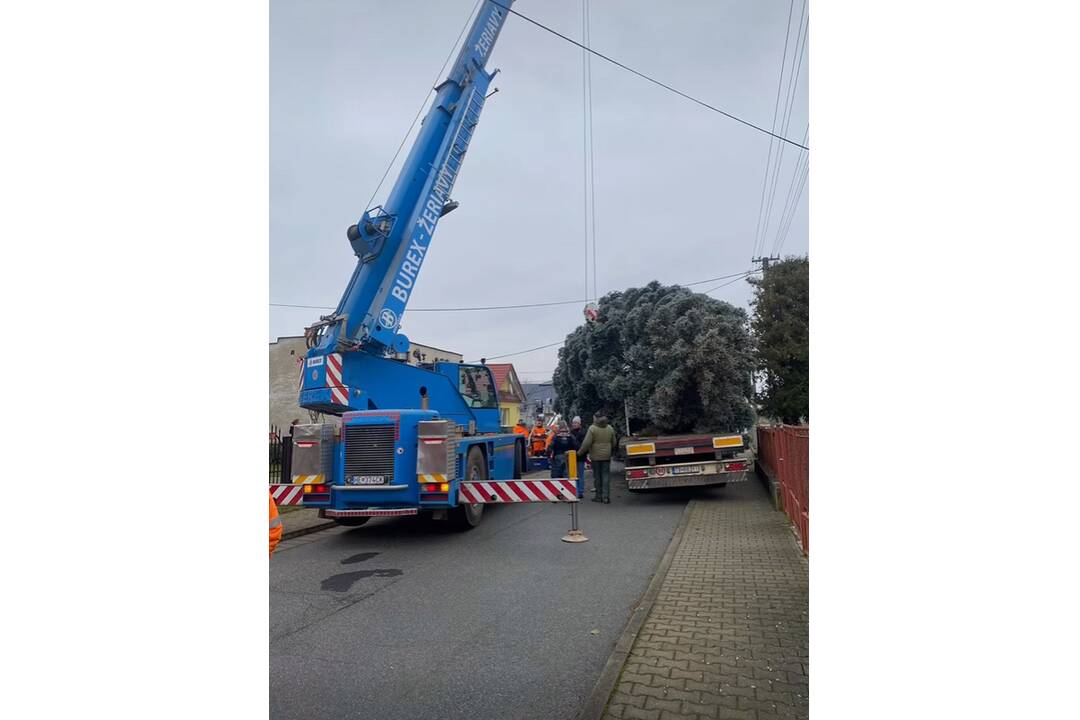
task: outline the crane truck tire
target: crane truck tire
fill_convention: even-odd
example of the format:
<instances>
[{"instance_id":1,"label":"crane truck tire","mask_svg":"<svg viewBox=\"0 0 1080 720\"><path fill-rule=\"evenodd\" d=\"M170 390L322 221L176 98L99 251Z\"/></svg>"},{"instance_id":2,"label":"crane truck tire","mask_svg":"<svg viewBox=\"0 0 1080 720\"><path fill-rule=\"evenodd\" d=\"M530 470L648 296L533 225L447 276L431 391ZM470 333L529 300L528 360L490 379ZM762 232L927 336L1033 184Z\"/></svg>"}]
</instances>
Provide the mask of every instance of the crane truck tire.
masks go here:
<instances>
[{"instance_id":1,"label":"crane truck tire","mask_svg":"<svg viewBox=\"0 0 1080 720\"><path fill-rule=\"evenodd\" d=\"M450 512L449 517L451 525L454 529L463 531L471 529L479 524L484 510L484 504L461 504ZM487 469L482 452L478 447L474 447L469 450L466 461L465 478L471 482L482 482L487 480Z\"/></svg>"}]
</instances>

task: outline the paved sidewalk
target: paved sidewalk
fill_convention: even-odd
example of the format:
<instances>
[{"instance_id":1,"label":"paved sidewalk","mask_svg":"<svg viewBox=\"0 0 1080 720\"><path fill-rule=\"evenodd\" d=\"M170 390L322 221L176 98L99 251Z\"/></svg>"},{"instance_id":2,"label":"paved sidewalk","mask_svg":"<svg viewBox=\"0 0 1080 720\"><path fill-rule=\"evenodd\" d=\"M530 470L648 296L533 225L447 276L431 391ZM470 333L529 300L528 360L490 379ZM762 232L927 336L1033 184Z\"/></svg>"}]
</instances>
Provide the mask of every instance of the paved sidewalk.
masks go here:
<instances>
[{"instance_id":1,"label":"paved sidewalk","mask_svg":"<svg viewBox=\"0 0 1080 720\"><path fill-rule=\"evenodd\" d=\"M283 539L288 539L319 530L337 526L333 522L318 517L318 510L313 508L306 508L298 506L283 506L278 508L284 530Z\"/></svg>"},{"instance_id":2,"label":"paved sidewalk","mask_svg":"<svg viewBox=\"0 0 1080 720\"><path fill-rule=\"evenodd\" d=\"M655 601L638 635L602 718L663 720L808 718L808 563L799 551L785 516L774 510L765 491L756 481L729 486L714 499L693 501L684 535Z\"/></svg>"}]
</instances>

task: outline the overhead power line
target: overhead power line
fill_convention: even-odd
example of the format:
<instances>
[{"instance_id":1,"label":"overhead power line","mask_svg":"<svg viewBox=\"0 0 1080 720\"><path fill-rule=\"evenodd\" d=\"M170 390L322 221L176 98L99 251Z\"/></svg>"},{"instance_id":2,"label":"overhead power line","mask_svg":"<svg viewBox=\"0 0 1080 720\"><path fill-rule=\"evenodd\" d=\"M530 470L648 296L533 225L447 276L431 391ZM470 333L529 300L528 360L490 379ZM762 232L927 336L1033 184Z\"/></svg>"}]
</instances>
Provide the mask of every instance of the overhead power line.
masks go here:
<instances>
[{"instance_id":1,"label":"overhead power line","mask_svg":"<svg viewBox=\"0 0 1080 720\"><path fill-rule=\"evenodd\" d=\"M491 0L492 3L536 26L612 64L684 98L780 141L809 151L809 147L782 136L679 90L580 43L565 35L495 0Z\"/></svg>"},{"instance_id":2,"label":"overhead power line","mask_svg":"<svg viewBox=\"0 0 1080 720\"><path fill-rule=\"evenodd\" d=\"M765 202L765 193L768 183L769 171L771 167L774 140L770 138L769 147L759 207L759 212L755 234L752 256L759 255L758 247L761 242L761 224ZM785 33L785 42L778 80L772 125L771 129L775 132L779 108L780 91L782 84L790 35L790 29L794 0L789 1L789 11Z\"/></svg>"},{"instance_id":3,"label":"overhead power line","mask_svg":"<svg viewBox=\"0 0 1080 720\"><path fill-rule=\"evenodd\" d=\"M504 358L528 353L564 344L565 340L561 340L556 342L551 343L524 350L498 355L486 357L485 360L491 360ZM473 363L479 362L479 360L469 361Z\"/></svg>"},{"instance_id":4,"label":"overhead power line","mask_svg":"<svg viewBox=\"0 0 1080 720\"><path fill-rule=\"evenodd\" d=\"M484 358L487 361L520 355L564 344L565 340L559 341L547 344L524 350L492 356ZM735 278L701 292L708 293L730 284L761 271L759 270L752 270L733 276L726 276ZM473 363L479 362L479 360L469 361ZM699 281L697 284L710 281Z\"/></svg>"},{"instance_id":5,"label":"overhead power line","mask_svg":"<svg viewBox=\"0 0 1080 720\"><path fill-rule=\"evenodd\" d=\"M733 279L715 286L711 288L701 291L704 295L726 286L736 283L736 282L760 271L761 270L751 270Z\"/></svg>"},{"instance_id":6,"label":"overhead power line","mask_svg":"<svg viewBox=\"0 0 1080 720\"><path fill-rule=\"evenodd\" d=\"M454 307L444 308L412 308L408 310L409 313L422 312L456 312L501 310L556 306L586 303L588 299L580 300L572 300L538 303L532 303L515 305L493 306ZM743 277L747 271L686 283L675 283L682 286L689 287L704 284L735 277ZM279 307L324 310L335 310L335 306L320 306L300 304L270 303L271 307Z\"/></svg>"}]
</instances>

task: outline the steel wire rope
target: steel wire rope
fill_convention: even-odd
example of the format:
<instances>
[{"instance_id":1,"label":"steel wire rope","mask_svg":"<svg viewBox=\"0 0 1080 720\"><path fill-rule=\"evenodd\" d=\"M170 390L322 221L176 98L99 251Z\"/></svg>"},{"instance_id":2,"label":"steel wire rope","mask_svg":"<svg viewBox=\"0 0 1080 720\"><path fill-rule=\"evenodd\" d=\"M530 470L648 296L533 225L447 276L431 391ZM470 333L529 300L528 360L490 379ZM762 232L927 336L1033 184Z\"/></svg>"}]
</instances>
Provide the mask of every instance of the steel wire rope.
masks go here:
<instances>
[{"instance_id":1,"label":"steel wire rope","mask_svg":"<svg viewBox=\"0 0 1080 720\"><path fill-rule=\"evenodd\" d=\"M588 108L589 148L588 155L590 170L590 188L589 186L591 213L592 248L593 292L593 298L596 302L599 297L599 291L597 277L597 242L596 219L595 186L595 156L591 64L591 55L586 52L587 62L588 86ZM591 16L589 0L583 0L585 15L585 23L584 28L587 45L591 43Z\"/></svg>"},{"instance_id":2,"label":"steel wire rope","mask_svg":"<svg viewBox=\"0 0 1080 720\"><path fill-rule=\"evenodd\" d=\"M588 134L588 104L587 100L588 88L588 52L582 47L582 105L583 113L582 117L583 145L583 205L584 211L583 224L585 245L584 260L584 293L587 303L590 297L589 286L589 254L590 250L589 221L588 162L589 145ZM586 17L585 0L582 0L582 33L583 45L587 44L586 29Z\"/></svg>"}]
</instances>

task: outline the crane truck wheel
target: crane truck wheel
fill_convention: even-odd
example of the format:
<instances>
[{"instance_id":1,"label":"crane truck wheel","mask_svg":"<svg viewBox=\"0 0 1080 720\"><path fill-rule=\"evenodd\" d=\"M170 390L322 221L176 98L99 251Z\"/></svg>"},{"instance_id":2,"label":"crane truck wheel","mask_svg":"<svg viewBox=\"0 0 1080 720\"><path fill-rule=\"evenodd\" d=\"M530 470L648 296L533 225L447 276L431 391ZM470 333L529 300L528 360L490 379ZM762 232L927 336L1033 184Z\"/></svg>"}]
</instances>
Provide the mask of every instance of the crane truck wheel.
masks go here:
<instances>
[{"instance_id":1,"label":"crane truck wheel","mask_svg":"<svg viewBox=\"0 0 1080 720\"><path fill-rule=\"evenodd\" d=\"M484 509L484 504L462 504L452 510L449 517L452 527L458 530L468 530L479 525ZM487 468L480 448L474 447L469 450L466 461L465 479L470 482L482 482L487 480Z\"/></svg>"}]
</instances>

